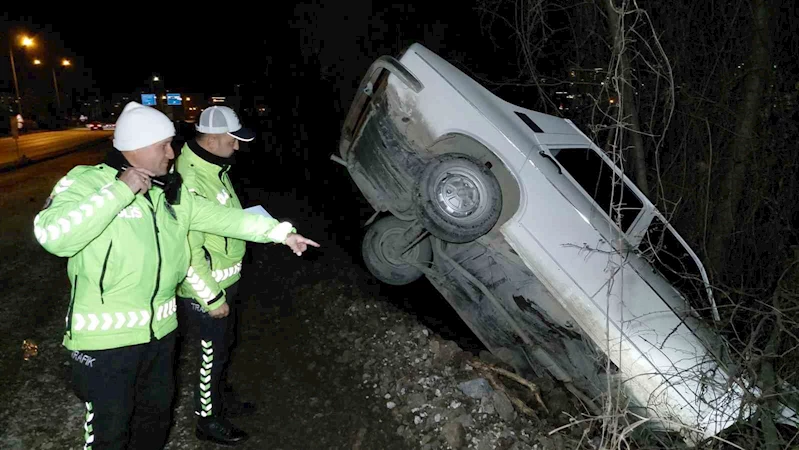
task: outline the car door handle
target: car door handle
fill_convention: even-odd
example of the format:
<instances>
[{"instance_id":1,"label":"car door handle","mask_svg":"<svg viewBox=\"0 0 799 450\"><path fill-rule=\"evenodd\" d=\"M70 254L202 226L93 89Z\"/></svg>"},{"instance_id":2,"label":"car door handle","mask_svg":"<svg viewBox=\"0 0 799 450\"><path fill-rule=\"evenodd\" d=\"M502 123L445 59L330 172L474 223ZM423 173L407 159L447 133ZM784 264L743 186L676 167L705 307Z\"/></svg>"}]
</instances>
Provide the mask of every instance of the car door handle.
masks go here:
<instances>
[{"instance_id":1,"label":"car door handle","mask_svg":"<svg viewBox=\"0 0 799 450\"><path fill-rule=\"evenodd\" d=\"M555 165L558 170L558 174L562 174L562 170L560 166L553 157L549 155L549 154L542 150L540 152L539 150L539 155L549 160Z\"/></svg>"}]
</instances>

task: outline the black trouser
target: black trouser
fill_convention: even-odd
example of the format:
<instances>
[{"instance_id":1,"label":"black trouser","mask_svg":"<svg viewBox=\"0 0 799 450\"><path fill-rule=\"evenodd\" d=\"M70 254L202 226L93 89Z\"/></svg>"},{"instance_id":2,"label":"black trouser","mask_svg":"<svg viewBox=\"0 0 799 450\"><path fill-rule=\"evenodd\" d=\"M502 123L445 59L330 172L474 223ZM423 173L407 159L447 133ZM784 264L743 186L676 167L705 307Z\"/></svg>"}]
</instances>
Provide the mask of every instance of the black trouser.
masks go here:
<instances>
[{"instance_id":1,"label":"black trouser","mask_svg":"<svg viewBox=\"0 0 799 450\"><path fill-rule=\"evenodd\" d=\"M87 411L84 425L86 449L96 450L121 449L162 449L167 439L171 420L171 411L174 389L173 364L176 332L172 332L160 340L154 340L149 343L106 350L71 352L72 382L74 393L85 403Z\"/></svg>"},{"instance_id":2,"label":"black trouser","mask_svg":"<svg viewBox=\"0 0 799 450\"><path fill-rule=\"evenodd\" d=\"M219 416L222 410L223 392L226 382L226 375L230 353L235 341L236 312L235 301L239 283L237 282L225 289L225 298L229 308L229 315L224 318L213 318L205 312L196 300L178 297L181 308L181 315L178 320L184 321L185 331L190 342L197 343L200 351L194 396L195 414L202 418Z\"/></svg>"}]
</instances>

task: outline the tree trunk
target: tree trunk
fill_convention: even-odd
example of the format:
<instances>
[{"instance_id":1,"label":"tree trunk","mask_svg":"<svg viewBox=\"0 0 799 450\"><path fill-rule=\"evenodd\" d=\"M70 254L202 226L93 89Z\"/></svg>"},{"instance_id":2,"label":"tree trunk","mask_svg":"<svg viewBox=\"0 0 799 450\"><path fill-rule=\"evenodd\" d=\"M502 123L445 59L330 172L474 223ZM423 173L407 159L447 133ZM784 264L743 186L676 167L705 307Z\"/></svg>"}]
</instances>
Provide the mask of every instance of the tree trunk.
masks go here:
<instances>
[{"instance_id":1,"label":"tree trunk","mask_svg":"<svg viewBox=\"0 0 799 450\"><path fill-rule=\"evenodd\" d=\"M647 178L647 169L646 156L643 141L640 132L640 126L637 109L635 105L635 98L633 89L629 59L625 51L624 34L621 23L622 17L617 11L613 0L606 0L605 4L610 32L614 43L614 53L618 55L621 68L621 79L614 75L614 83L619 94L619 100L618 104L621 112L621 121L627 129L626 132L612 134L620 143L625 135L630 136L633 145L631 150L633 158L633 164L636 184L645 195L650 196Z\"/></svg>"},{"instance_id":2,"label":"tree trunk","mask_svg":"<svg viewBox=\"0 0 799 450\"><path fill-rule=\"evenodd\" d=\"M753 34L749 64L747 64L749 70L744 81L743 99L737 111L737 119L736 134L730 145L730 162L720 180L716 208L715 217L708 247L710 267L718 275L726 263L729 252L729 239L735 230L735 224L742 195L748 184L746 180L748 163L759 147L759 142L755 139L756 129L762 116L761 111L770 64L768 27L769 13L766 0L752 0L753 20L752 24Z\"/></svg>"}]
</instances>

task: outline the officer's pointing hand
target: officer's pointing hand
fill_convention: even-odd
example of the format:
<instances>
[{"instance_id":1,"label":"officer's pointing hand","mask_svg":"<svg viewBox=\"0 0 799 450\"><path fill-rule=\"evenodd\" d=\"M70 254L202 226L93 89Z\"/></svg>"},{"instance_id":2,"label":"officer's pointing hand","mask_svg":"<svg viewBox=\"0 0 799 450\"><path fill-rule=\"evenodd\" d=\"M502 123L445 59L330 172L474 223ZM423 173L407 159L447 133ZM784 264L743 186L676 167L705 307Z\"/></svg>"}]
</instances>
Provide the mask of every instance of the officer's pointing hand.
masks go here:
<instances>
[{"instance_id":1,"label":"officer's pointing hand","mask_svg":"<svg viewBox=\"0 0 799 450\"><path fill-rule=\"evenodd\" d=\"M128 186L135 195L141 192L147 192L151 186L151 182L150 178L156 175L152 172L143 168L132 167L125 170L119 177L119 179L128 185Z\"/></svg>"},{"instance_id":2,"label":"officer's pointing hand","mask_svg":"<svg viewBox=\"0 0 799 450\"><path fill-rule=\"evenodd\" d=\"M292 233L288 235L284 243L289 246L296 255L301 256L303 252L307 250L308 245L319 248L321 246L317 243L298 234Z\"/></svg>"}]
</instances>

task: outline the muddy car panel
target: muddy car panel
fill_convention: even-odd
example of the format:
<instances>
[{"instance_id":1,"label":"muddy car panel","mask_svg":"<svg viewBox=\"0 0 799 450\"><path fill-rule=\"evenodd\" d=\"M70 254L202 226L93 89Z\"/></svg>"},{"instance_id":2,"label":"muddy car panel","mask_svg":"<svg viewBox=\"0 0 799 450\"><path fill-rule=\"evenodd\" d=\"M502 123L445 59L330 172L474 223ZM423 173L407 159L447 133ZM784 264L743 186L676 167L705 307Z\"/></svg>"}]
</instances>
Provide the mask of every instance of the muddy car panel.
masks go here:
<instances>
[{"instance_id":1,"label":"muddy car panel","mask_svg":"<svg viewBox=\"0 0 799 450\"><path fill-rule=\"evenodd\" d=\"M418 175L432 156L449 152L465 153L489 164L502 186L503 210L495 229L471 243L451 244L433 238L434 262L425 272L430 281L490 350L522 372L545 372L592 397L607 390L607 377L622 385L624 394L659 427L683 432L689 443L718 433L736 421L743 394L739 383L732 382L719 363L725 360L718 338L701 324L696 307L712 309L713 301L702 262L656 209L612 161L570 121L528 110L500 99L453 66L418 43L405 50L398 61L388 58L368 73L348 115L339 150L351 176L376 211L388 211L402 219L414 220L414 191ZM647 241L653 234L654 223L667 232L671 243L695 275L694 291L686 295L652 265ZM610 179L623 180L622 198L615 193L598 195L585 189L594 169ZM610 201L626 206L622 211L609 208Z\"/></svg>"}]
</instances>

